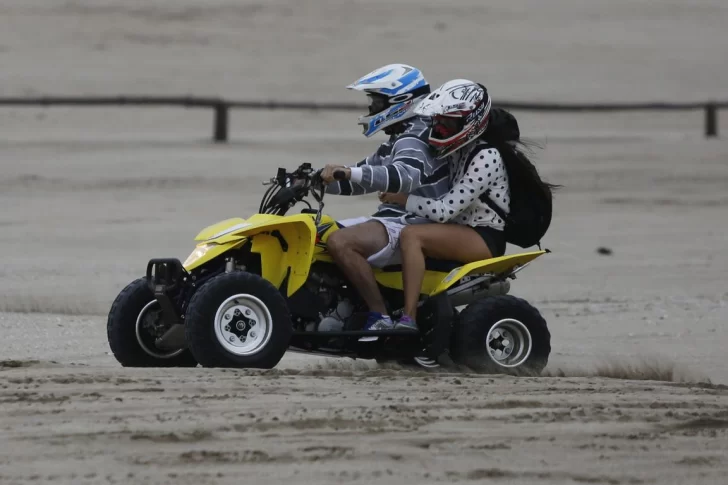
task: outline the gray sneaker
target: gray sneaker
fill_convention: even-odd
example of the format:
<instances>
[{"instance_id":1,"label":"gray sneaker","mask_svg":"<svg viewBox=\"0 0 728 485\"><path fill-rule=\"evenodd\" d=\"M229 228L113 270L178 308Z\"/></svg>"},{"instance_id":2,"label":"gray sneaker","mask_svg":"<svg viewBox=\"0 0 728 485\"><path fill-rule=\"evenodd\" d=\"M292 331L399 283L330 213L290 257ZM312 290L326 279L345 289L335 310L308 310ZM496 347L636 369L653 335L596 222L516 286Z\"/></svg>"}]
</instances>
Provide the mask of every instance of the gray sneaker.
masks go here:
<instances>
[{"instance_id":1,"label":"gray sneaker","mask_svg":"<svg viewBox=\"0 0 728 485\"><path fill-rule=\"evenodd\" d=\"M367 323L364 328L364 330L368 331L389 330L393 329L393 324L391 318L387 316L383 316L377 313L371 312ZM363 337L359 338L359 341L364 342L376 341L379 337L377 336L373 336L369 337Z\"/></svg>"},{"instance_id":2,"label":"gray sneaker","mask_svg":"<svg viewBox=\"0 0 728 485\"><path fill-rule=\"evenodd\" d=\"M415 321L410 318L410 317L405 315L397 321L398 322L394 325L394 329L399 330L406 330L414 332L419 332L418 328Z\"/></svg>"}]
</instances>

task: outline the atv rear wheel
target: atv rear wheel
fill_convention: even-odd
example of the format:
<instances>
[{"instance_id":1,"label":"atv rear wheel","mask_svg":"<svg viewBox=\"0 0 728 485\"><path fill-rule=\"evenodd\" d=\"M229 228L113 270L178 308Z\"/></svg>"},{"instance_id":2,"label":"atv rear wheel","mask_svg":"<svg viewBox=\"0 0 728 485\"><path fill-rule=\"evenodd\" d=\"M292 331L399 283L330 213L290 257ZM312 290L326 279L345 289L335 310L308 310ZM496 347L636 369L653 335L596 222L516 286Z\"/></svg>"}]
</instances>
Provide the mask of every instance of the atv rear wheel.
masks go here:
<instances>
[{"instance_id":1,"label":"atv rear wheel","mask_svg":"<svg viewBox=\"0 0 728 485\"><path fill-rule=\"evenodd\" d=\"M161 310L145 278L140 278L131 283L121 291L113 303L108 316L107 325L107 334L108 342L112 352L119 363L125 367L195 367L198 363L187 348L171 350L163 350L157 347L155 343L157 339L166 329L162 321Z\"/></svg>"},{"instance_id":2,"label":"atv rear wheel","mask_svg":"<svg viewBox=\"0 0 728 485\"><path fill-rule=\"evenodd\" d=\"M232 272L212 278L192 297L188 309L186 321L186 338L193 354L204 367L260 368L268 369L275 367L287 350L293 329L285 299L271 283L254 274L243 272Z\"/></svg>"},{"instance_id":3,"label":"atv rear wheel","mask_svg":"<svg viewBox=\"0 0 728 485\"><path fill-rule=\"evenodd\" d=\"M452 354L454 361L478 371L516 375L539 375L547 363L550 352L550 334L546 322L537 309L524 300L510 295L502 295L479 300L471 304L461 312L458 323L454 330Z\"/></svg>"}]
</instances>

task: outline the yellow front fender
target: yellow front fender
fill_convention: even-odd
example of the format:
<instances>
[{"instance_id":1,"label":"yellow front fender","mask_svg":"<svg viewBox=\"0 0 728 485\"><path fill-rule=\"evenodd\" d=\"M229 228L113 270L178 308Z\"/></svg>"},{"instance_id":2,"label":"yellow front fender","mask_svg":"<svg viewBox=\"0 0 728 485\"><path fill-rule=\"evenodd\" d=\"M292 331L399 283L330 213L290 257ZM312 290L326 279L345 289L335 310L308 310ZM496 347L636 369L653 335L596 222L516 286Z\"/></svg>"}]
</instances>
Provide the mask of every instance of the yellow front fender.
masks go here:
<instances>
[{"instance_id":1,"label":"yellow front fender","mask_svg":"<svg viewBox=\"0 0 728 485\"><path fill-rule=\"evenodd\" d=\"M189 272L210 261L230 250L240 247L245 242L245 238L239 238L236 240L230 241L225 244L209 243L202 243L198 244L182 265Z\"/></svg>"},{"instance_id":2,"label":"yellow front fender","mask_svg":"<svg viewBox=\"0 0 728 485\"><path fill-rule=\"evenodd\" d=\"M206 241L218 237L222 234L225 234L236 230L245 227L246 220L241 218L232 218L225 220L209 226L201 230L195 237L195 241Z\"/></svg>"},{"instance_id":3,"label":"yellow front fender","mask_svg":"<svg viewBox=\"0 0 728 485\"><path fill-rule=\"evenodd\" d=\"M248 239L252 240L251 252L261 254L262 277L277 287L281 285L287 274L289 274L287 293L289 297L304 284L308 276L314 249L316 230L313 219L310 215L302 214L287 216L280 216L264 214L256 214L247 219L229 219L203 229L195 239L202 240L184 266L189 271L231 249L238 247ZM192 258L196 252L201 252L200 258Z\"/></svg>"},{"instance_id":4,"label":"yellow front fender","mask_svg":"<svg viewBox=\"0 0 728 485\"><path fill-rule=\"evenodd\" d=\"M451 271L442 281L429 295L433 296L445 291L461 279L469 275L486 273L499 274L507 273L511 271L517 266L523 265L546 253L544 250L540 251L516 254L498 257L467 264Z\"/></svg>"}]
</instances>

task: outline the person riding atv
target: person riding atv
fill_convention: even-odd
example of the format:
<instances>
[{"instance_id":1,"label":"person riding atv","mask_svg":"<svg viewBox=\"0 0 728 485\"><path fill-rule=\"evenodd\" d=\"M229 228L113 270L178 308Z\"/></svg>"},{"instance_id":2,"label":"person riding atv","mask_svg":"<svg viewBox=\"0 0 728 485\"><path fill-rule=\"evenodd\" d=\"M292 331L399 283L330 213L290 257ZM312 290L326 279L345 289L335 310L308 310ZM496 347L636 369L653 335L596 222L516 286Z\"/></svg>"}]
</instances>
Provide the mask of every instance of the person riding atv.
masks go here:
<instances>
[{"instance_id":1,"label":"person riding atv","mask_svg":"<svg viewBox=\"0 0 728 485\"><path fill-rule=\"evenodd\" d=\"M291 173L279 167L277 176L270 179L257 214L220 221L201 230L195 238L196 246L184 262L172 257L150 259L146 266L146 275L131 282L118 294L109 312L107 327L109 346L114 356L124 367L183 367L201 365L206 367L273 368L287 351L383 361L394 360L429 367L458 364L489 372L538 374L547 363L550 350L550 334L543 316L525 300L508 295L511 279L533 260L549 252L545 249L465 264L444 260L427 261L417 322L420 333L403 330L362 330L363 322L356 315L366 311L366 303L332 260L326 242L340 230L333 218L323 213L325 188L319 173L306 163ZM398 265L374 269L376 280L395 318L403 307L402 267ZM291 211L300 202L308 206L297 213ZM315 210L307 200L310 196L319 204ZM376 341L360 341L363 336L376 337Z\"/></svg>"},{"instance_id":2,"label":"person riding atv","mask_svg":"<svg viewBox=\"0 0 728 485\"><path fill-rule=\"evenodd\" d=\"M550 351L550 334L542 315L525 300L508 295L511 279L534 260L550 251L544 249L469 263L445 260L426 260L417 324L421 332L394 329L372 330L355 316L372 309L372 294L364 293L358 271L369 272L376 292L383 295L380 314L389 309L396 318L404 306L402 267L397 264L398 225L430 221L384 204L369 222L336 221L323 212L325 193L408 192L436 198L449 190L448 167L435 161L427 146L430 119L412 117L414 95L408 91L399 98L388 93L386 103L402 102L402 109L389 115L394 121L409 116L381 149L354 168L329 167L317 172L306 162L291 173L283 168L264 184L269 185L257 213L220 221L202 229L195 238L196 246L184 262L172 257L150 259L145 274L122 289L110 308L107 323L108 344L116 360L125 367L173 367L202 365L206 367L273 368L287 351L355 358L414 362L423 367L458 364L489 371L537 375L546 365ZM354 245L348 256L359 256L360 267L347 266L345 249L352 240L340 235L368 225L379 231L379 239L369 236L365 247ZM416 92L420 72L406 66L374 75L358 84L373 84L393 73L397 79L409 79L406 83L390 82L391 89L402 85ZM389 116L374 116L364 132L379 130ZM308 205L298 213L289 213L299 202ZM371 92L372 106L384 100ZM306 199L312 197L319 205L315 210ZM378 260L372 269L366 258Z\"/></svg>"},{"instance_id":3,"label":"person riding atv","mask_svg":"<svg viewBox=\"0 0 728 485\"><path fill-rule=\"evenodd\" d=\"M320 176L327 185L326 194L353 196L376 192L404 193L437 199L449 190L448 169L445 161L436 160L427 140L431 126L429 118L414 115L414 108L430 91L430 86L419 69L404 64L392 64L378 68L346 87L367 93L370 100L369 113L359 118L365 136L370 137L381 130L391 137L374 152L354 166L326 165ZM372 217L361 217L337 221L338 230L328 239L328 249L335 262L361 295L369 309L365 329L378 325L392 325L385 300L378 287L372 267L380 268L400 262L399 235L406 224L429 223L425 218L408 213L399 205L382 203ZM333 175L336 170L345 171L347 180L335 180Z\"/></svg>"},{"instance_id":4,"label":"person riding atv","mask_svg":"<svg viewBox=\"0 0 728 485\"><path fill-rule=\"evenodd\" d=\"M447 159L453 186L446 196L438 199L398 193L380 195L381 201L400 205L412 213L426 218L438 224L411 225L402 230L400 250L402 259L404 292L404 314L393 327L399 329L416 327L415 317L426 270L425 258L454 260L466 264L505 255L506 241L525 247L538 243L550 226L553 184L544 182L525 153L519 149L520 133L516 119L505 110L491 109L492 99L484 85L464 79L456 79L447 82L431 93L416 107L416 114L431 117L433 126L428 140L439 159ZM521 238L513 238L510 233L519 222L513 219L524 212L523 201L534 201L527 205L531 217L523 224ZM511 197L516 197L515 206L511 207ZM388 329L385 324L374 329Z\"/></svg>"}]
</instances>

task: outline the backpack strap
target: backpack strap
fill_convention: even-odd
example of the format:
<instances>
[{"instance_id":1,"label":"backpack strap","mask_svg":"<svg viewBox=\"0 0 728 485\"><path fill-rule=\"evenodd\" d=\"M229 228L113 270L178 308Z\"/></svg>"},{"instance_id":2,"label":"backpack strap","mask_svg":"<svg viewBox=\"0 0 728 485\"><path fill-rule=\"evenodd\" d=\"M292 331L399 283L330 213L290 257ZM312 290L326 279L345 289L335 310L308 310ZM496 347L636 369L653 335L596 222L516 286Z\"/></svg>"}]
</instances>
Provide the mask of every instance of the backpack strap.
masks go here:
<instances>
[{"instance_id":1,"label":"backpack strap","mask_svg":"<svg viewBox=\"0 0 728 485\"><path fill-rule=\"evenodd\" d=\"M491 189L488 189L481 197L481 201L487 204L505 223L506 221L507 215L504 210L495 203L490 196L491 192Z\"/></svg>"},{"instance_id":2,"label":"backpack strap","mask_svg":"<svg viewBox=\"0 0 728 485\"><path fill-rule=\"evenodd\" d=\"M467 172L470 167L471 163L481 150L491 148L495 148L492 144L482 139L476 140L469 153L466 161L463 168L463 173Z\"/></svg>"}]
</instances>

